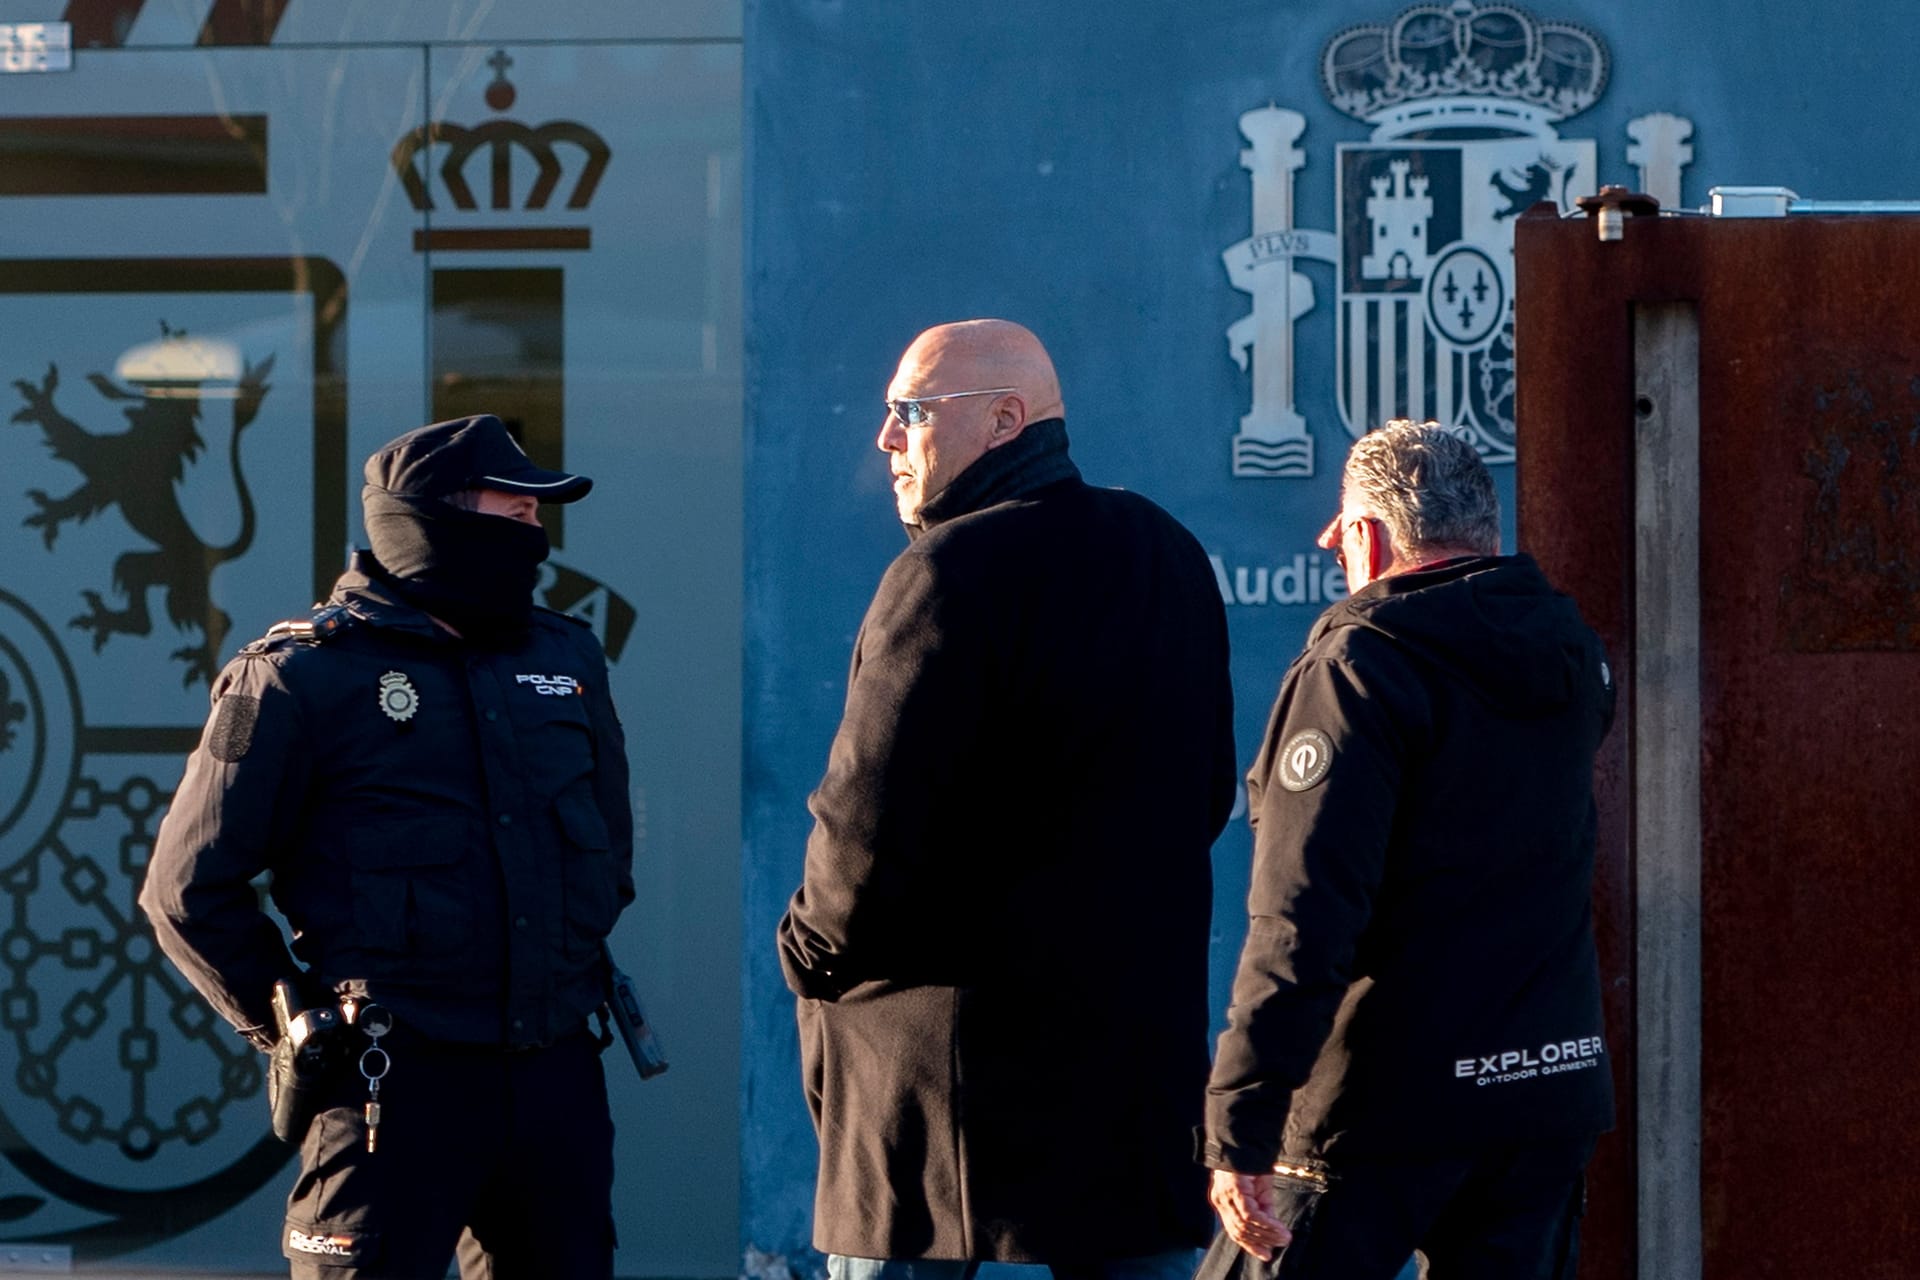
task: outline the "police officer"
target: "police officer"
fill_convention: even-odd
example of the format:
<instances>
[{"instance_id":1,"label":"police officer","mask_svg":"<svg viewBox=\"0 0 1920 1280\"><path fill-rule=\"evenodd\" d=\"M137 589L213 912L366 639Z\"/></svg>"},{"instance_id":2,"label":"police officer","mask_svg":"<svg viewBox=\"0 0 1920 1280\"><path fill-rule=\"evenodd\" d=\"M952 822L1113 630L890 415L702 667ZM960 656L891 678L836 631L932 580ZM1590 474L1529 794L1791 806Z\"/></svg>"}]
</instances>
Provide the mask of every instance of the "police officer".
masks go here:
<instances>
[{"instance_id":1,"label":"police officer","mask_svg":"<svg viewBox=\"0 0 1920 1280\"><path fill-rule=\"evenodd\" d=\"M483 415L425 426L394 440L367 460L362 502L368 539L326 604L243 649L213 686L213 712L159 832L141 899L164 951L223 1017L262 1050L275 1043L274 984L290 982L296 1003L355 1016L320 1087L320 1109L304 1134L282 1239L294 1276L443 1277L458 1242L464 1269L498 1277L611 1275L612 1129L591 1015L604 999L603 940L633 895L627 765L602 650L584 625L532 604L538 569L549 549L536 506L585 497L590 479L534 466L495 416ZM291 954L251 883L263 871L293 937Z\"/></svg>"}]
</instances>

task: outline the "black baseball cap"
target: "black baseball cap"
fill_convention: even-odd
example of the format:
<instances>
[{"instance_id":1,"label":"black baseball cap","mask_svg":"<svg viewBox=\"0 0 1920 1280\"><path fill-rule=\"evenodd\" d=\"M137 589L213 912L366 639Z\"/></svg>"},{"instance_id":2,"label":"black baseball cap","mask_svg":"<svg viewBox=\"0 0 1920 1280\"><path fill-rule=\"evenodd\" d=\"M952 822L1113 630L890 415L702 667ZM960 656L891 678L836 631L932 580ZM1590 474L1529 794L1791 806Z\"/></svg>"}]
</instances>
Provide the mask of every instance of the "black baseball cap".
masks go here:
<instances>
[{"instance_id":1,"label":"black baseball cap","mask_svg":"<svg viewBox=\"0 0 1920 1280\"><path fill-rule=\"evenodd\" d=\"M438 498L465 490L486 489L533 496L543 503L569 503L586 496L594 483L589 477L535 466L496 415L482 414L426 425L392 440L368 458L363 473L367 484L395 495Z\"/></svg>"}]
</instances>

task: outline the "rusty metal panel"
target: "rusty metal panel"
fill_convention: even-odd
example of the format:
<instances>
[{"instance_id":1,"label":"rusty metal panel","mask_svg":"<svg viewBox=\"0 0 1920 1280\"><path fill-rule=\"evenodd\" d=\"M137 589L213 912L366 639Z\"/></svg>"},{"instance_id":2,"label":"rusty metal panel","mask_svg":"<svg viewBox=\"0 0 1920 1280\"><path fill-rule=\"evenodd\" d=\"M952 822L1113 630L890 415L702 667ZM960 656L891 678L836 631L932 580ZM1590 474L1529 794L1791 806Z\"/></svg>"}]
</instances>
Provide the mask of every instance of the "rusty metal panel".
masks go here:
<instances>
[{"instance_id":1,"label":"rusty metal panel","mask_svg":"<svg viewBox=\"0 0 1920 1280\"><path fill-rule=\"evenodd\" d=\"M1920 1225L1920 1174L1906 1152L1920 1126L1920 1005L1908 967L1912 914L1920 899L1920 863L1911 856L1920 822L1920 654L1920 241L1920 217L1631 220L1625 241L1600 244L1589 223L1530 217L1519 224L1519 517L1520 541L1579 602L1630 671L1632 506L1630 308L1637 300L1694 298L1700 312L1702 732L1702 1211L1707 1278L1905 1274ZM1616 730L1600 768L1603 852L1596 893L1617 1063L1632 1059L1621 1038L1633 1024L1626 737ZM1586 1276L1632 1275L1632 1161L1616 1134L1597 1167Z\"/></svg>"},{"instance_id":2,"label":"rusty metal panel","mask_svg":"<svg viewBox=\"0 0 1920 1280\"><path fill-rule=\"evenodd\" d=\"M1614 263L1589 251L1594 233L1582 223L1564 223L1554 214L1528 214L1516 224L1517 270L1528 286L1516 290L1517 449L1516 516L1519 546L1534 555L1557 586L1573 595L1610 653L1623 708L1631 705L1630 635L1633 561L1632 335L1629 309L1614 292L1607 271L1627 251L1639 256L1640 240L1612 245ZM1633 1052L1632 960L1633 956L1628 735L1621 721L1604 743L1595 765L1600 839L1593 901L1618 1114L1615 1130L1602 1141L1591 1168L1581 1274L1588 1280L1631 1280L1635 1247Z\"/></svg>"}]
</instances>

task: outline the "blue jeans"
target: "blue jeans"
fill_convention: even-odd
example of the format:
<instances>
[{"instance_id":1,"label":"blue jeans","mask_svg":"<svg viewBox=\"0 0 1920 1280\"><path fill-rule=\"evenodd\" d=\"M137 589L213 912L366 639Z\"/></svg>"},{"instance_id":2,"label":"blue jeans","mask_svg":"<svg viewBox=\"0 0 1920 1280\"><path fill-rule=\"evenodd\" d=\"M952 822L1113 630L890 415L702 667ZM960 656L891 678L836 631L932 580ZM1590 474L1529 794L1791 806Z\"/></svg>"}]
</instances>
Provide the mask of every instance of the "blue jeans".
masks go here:
<instances>
[{"instance_id":1,"label":"blue jeans","mask_svg":"<svg viewBox=\"0 0 1920 1280\"><path fill-rule=\"evenodd\" d=\"M1095 1262L1053 1265L1048 1268L1056 1280L1191 1280L1201 1255L1198 1249L1177 1249L1163 1253ZM985 1264L979 1261L951 1260L877 1260L830 1254L828 1258L828 1280L973 1280L984 1264L1002 1269L1009 1264Z\"/></svg>"}]
</instances>

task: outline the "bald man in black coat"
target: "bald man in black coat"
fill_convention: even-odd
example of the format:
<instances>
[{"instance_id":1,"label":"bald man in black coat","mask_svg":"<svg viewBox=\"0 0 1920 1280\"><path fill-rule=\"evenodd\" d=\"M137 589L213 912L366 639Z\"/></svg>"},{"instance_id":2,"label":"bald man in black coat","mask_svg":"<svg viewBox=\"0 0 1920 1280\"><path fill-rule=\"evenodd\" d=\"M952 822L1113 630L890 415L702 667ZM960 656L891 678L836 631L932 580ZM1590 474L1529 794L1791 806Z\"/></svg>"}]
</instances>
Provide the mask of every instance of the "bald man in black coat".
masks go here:
<instances>
[{"instance_id":1,"label":"bald man in black coat","mask_svg":"<svg viewBox=\"0 0 1920 1280\"><path fill-rule=\"evenodd\" d=\"M890 388L881 437L910 544L887 570L857 639L845 714L816 794L804 881L778 931L783 969L798 999L805 1087L822 1145L814 1239L837 1280L926 1280L963 1280L984 1260L1049 1263L1063 1277L1187 1277L1209 1234L1203 1176L1190 1157L1207 1070L1210 850L1232 807L1235 774L1225 612L1204 550L1173 518L1142 496L1086 485L1068 454L1062 399L1050 359L1032 333L1005 321L971 321L929 329L908 348Z\"/></svg>"}]
</instances>

